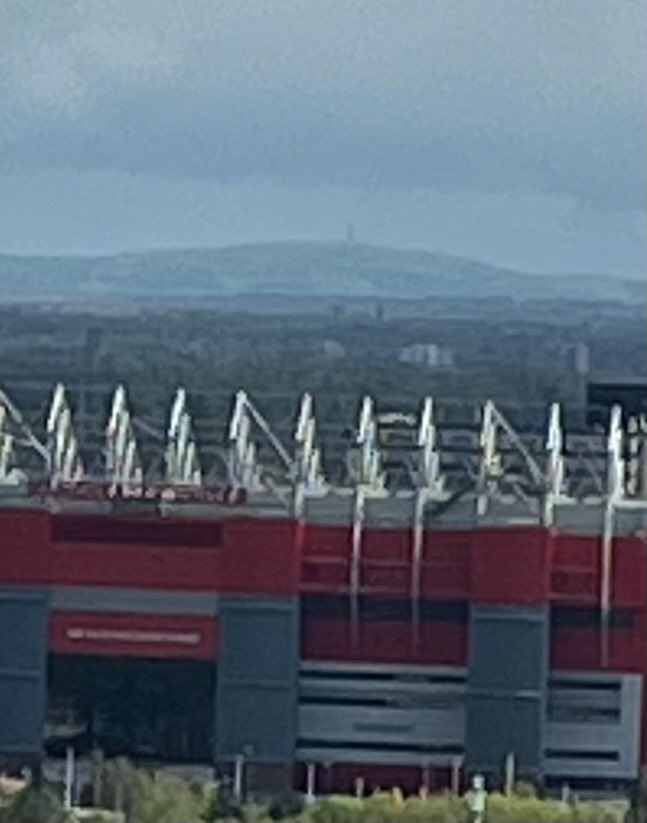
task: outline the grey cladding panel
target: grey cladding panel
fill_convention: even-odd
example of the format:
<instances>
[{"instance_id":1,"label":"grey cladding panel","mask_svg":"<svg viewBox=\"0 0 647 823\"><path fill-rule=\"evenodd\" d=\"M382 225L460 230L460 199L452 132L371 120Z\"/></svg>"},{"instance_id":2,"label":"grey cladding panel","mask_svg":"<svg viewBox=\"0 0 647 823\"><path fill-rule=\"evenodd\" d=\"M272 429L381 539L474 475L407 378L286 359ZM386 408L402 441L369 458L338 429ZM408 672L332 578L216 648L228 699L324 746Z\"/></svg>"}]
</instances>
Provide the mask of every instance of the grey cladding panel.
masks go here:
<instances>
[{"instance_id":1,"label":"grey cladding panel","mask_svg":"<svg viewBox=\"0 0 647 823\"><path fill-rule=\"evenodd\" d=\"M541 764L544 717L542 705L539 700L519 700L512 696L492 697L470 697L468 703L468 765L472 768L500 774L507 754L512 752L521 768L533 772L538 771Z\"/></svg>"},{"instance_id":2,"label":"grey cladding panel","mask_svg":"<svg viewBox=\"0 0 647 823\"><path fill-rule=\"evenodd\" d=\"M0 752L15 753L39 753L42 745L42 732L46 695L46 674L48 603L46 595L38 592L11 589L0 591Z\"/></svg>"},{"instance_id":3,"label":"grey cladding panel","mask_svg":"<svg viewBox=\"0 0 647 823\"><path fill-rule=\"evenodd\" d=\"M500 775L505 758L510 753L514 754L520 775L531 775L539 772L542 766L548 668L548 611L546 607L478 606L472 607L470 621L470 653L468 677L466 757L468 768Z\"/></svg>"},{"instance_id":4,"label":"grey cladding panel","mask_svg":"<svg viewBox=\"0 0 647 823\"><path fill-rule=\"evenodd\" d=\"M12 594L0 593L0 669L30 670L41 668L43 656L43 646L47 616L43 598L29 594L22 597Z\"/></svg>"},{"instance_id":5,"label":"grey cladding panel","mask_svg":"<svg viewBox=\"0 0 647 823\"><path fill-rule=\"evenodd\" d=\"M223 612L221 625L224 632L223 640L227 645L226 654L222 661L226 678L231 679L261 679L269 682L284 681L288 672L291 681L294 662L294 615L292 610L265 608L261 605L256 609L229 607Z\"/></svg>"},{"instance_id":6,"label":"grey cladding panel","mask_svg":"<svg viewBox=\"0 0 647 823\"><path fill-rule=\"evenodd\" d=\"M455 668L429 666L307 662L301 664L298 759L303 762L347 762L420 766L422 760L431 765L447 767L453 759L464 754L466 672Z\"/></svg>"},{"instance_id":7,"label":"grey cladding panel","mask_svg":"<svg viewBox=\"0 0 647 823\"><path fill-rule=\"evenodd\" d=\"M543 687L546 670L545 654L541 653L546 642L546 623L543 612L504 608L493 608L473 607L470 626L470 656L469 667L471 688L488 690L501 689L506 692L517 690L535 690Z\"/></svg>"},{"instance_id":8,"label":"grey cladding panel","mask_svg":"<svg viewBox=\"0 0 647 823\"><path fill-rule=\"evenodd\" d=\"M7 677L0 675L0 751L14 753L40 751L44 706L43 685L39 677Z\"/></svg>"},{"instance_id":9,"label":"grey cladding panel","mask_svg":"<svg viewBox=\"0 0 647 823\"><path fill-rule=\"evenodd\" d=\"M163 590L94 586L90 588L76 587L59 587L51 591L51 608L56 611L124 612L141 614L215 615L218 610L218 596L212 593Z\"/></svg>"},{"instance_id":10,"label":"grey cladding panel","mask_svg":"<svg viewBox=\"0 0 647 823\"><path fill-rule=\"evenodd\" d=\"M290 690L248 686L226 687L223 696L227 706L226 718L221 716L218 745L221 757L233 756L247 751L253 760L269 760L291 762L294 756L294 743L296 732L294 697Z\"/></svg>"},{"instance_id":11,"label":"grey cladding panel","mask_svg":"<svg viewBox=\"0 0 647 823\"><path fill-rule=\"evenodd\" d=\"M220 603L221 648L219 658L216 717L217 725L215 755L218 760L230 759L246 751L253 760L289 763L293 760L296 740L299 649L299 610L296 598L262 598L224 597Z\"/></svg>"},{"instance_id":12,"label":"grey cladding panel","mask_svg":"<svg viewBox=\"0 0 647 823\"><path fill-rule=\"evenodd\" d=\"M546 774L566 780L580 777L610 780L635 780L639 773L641 730L642 679L641 675L599 672L554 672L550 683L549 702L545 737L544 768Z\"/></svg>"}]
</instances>

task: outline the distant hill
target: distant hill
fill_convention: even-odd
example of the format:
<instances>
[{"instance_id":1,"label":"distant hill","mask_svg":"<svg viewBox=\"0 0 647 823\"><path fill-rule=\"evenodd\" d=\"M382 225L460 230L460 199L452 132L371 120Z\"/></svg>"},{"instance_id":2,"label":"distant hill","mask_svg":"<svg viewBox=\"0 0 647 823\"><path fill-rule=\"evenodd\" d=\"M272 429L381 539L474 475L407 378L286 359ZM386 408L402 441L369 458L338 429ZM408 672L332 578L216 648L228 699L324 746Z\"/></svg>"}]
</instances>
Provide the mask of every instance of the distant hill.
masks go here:
<instances>
[{"instance_id":1,"label":"distant hill","mask_svg":"<svg viewBox=\"0 0 647 823\"><path fill-rule=\"evenodd\" d=\"M645 302L645 287L642 281L601 275L538 275L486 264L472 260L420 251L402 250L350 243L308 243L286 242L205 249L154 251L90 257L58 257L0 255L0 299L93 300L130 297L160 299L207 297L213 298L262 293L295 296L402 298L409 299L436 297L507 297L517 300L557 298L598 301Z\"/></svg>"}]
</instances>

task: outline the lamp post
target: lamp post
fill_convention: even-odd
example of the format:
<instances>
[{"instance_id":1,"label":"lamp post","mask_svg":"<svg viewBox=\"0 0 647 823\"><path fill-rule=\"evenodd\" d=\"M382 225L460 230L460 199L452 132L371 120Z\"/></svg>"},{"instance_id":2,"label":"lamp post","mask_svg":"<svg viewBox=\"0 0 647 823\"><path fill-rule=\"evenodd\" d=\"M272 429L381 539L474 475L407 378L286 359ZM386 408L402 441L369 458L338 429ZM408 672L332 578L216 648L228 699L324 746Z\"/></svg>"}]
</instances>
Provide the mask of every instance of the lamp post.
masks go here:
<instances>
[{"instance_id":1,"label":"lamp post","mask_svg":"<svg viewBox=\"0 0 647 823\"><path fill-rule=\"evenodd\" d=\"M64 790L64 807L69 811L72 807L73 803L73 790L75 778L75 764L74 751L72 747L68 747L66 751L65 771Z\"/></svg>"},{"instance_id":2,"label":"lamp post","mask_svg":"<svg viewBox=\"0 0 647 823\"><path fill-rule=\"evenodd\" d=\"M305 799L307 804L311 804L315 802L316 782L316 763L308 763L306 766L306 795Z\"/></svg>"},{"instance_id":3,"label":"lamp post","mask_svg":"<svg viewBox=\"0 0 647 823\"><path fill-rule=\"evenodd\" d=\"M234 764L233 794L236 801L241 801L243 793L245 758L242 753L235 757Z\"/></svg>"}]
</instances>

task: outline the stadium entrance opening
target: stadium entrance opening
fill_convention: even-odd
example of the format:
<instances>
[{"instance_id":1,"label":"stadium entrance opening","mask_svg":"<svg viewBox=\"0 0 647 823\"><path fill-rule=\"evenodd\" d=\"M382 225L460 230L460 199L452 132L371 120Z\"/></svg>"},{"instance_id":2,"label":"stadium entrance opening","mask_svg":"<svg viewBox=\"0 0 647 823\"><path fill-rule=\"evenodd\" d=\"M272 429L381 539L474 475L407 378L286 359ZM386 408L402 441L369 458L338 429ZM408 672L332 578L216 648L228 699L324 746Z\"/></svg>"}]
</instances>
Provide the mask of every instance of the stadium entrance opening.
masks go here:
<instances>
[{"instance_id":1,"label":"stadium entrance opening","mask_svg":"<svg viewBox=\"0 0 647 823\"><path fill-rule=\"evenodd\" d=\"M125 756L140 760L175 763L206 763L212 760L214 717L215 664L207 661L101 657L66 655L50 655L48 666L48 696L45 750L48 757L62 757L69 746L80 756L99 749L108 757Z\"/></svg>"}]
</instances>

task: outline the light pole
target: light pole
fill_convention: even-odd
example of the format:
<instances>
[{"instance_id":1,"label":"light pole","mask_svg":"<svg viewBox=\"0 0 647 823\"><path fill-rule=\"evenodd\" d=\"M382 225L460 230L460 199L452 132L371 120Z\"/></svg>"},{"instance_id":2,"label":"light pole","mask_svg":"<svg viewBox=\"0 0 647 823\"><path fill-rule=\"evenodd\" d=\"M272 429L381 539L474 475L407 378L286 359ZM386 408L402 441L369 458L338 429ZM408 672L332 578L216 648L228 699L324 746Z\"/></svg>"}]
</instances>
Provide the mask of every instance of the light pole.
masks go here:
<instances>
[{"instance_id":1,"label":"light pole","mask_svg":"<svg viewBox=\"0 0 647 823\"><path fill-rule=\"evenodd\" d=\"M73 801L73 790L75 779L75 764L74 751L72 747L68 747L66 751L65 771L64 790L64 807L68 810L72 809Z\"/></svg>"},{"instance_id":2,"label":"light pole","mask_svg":"<svg viewBox=\"0 0 647 823\"><path fill-rule=\"evenodd\" d=\"M233 794L236 801L241 801L243 793L244 771L244 763L245 759L243 754L240 754L235 757L234 764Z\"/></svg>"},{"instance_id":3,"label":"light pole","mask_svg":"<svg viewBox=\"0 0 647 823\"><path fill-rule=\"evenodd\" d=\"M307 804L311 804L315 802L316 782L316 763L308 763L306 766L306 797L305 799Z\"/></svg>"}]
</instances>

